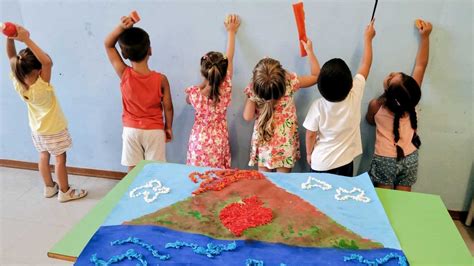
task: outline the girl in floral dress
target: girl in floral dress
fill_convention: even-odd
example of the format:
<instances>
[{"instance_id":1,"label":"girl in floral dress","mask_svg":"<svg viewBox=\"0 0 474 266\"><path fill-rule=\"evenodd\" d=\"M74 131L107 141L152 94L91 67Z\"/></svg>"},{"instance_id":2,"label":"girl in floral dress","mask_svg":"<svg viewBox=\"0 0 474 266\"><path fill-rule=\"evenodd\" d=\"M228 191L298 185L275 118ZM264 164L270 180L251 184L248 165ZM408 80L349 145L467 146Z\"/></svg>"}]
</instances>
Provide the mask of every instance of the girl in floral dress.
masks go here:
<instances>
[{"instance_id":1,"label":"girl in floral dress","mask_svg":"<svg viewBox=\"0 0 474 266\"><path fill-rule=\"evenodd\" d=\"M302 42L307 52L311 70L311 75L305 76L298 76L294 73L287 72L276 59L266 58L259 61L254 70L251 84L245 89L245 93L248 97L243 114L244 119L248 121L256 119L252 139L249 166L253 166L257 164L259 170L267 172L276 169L277 172L290 172L296 162L300 157L298 129L296 109L293 99L293 95L300 87L304 88L312 86L316 84L318 79L320 68L318 61L313 51L312 43L309 39L307 42Z\"/></svg>"},{"instance_id":2,"label":"girl in floral dress","mask_svg":"<svg viewBox=\"0 0 474 266\"><path fill-rule=\"evenodd\" d=\"M199 85L190 87L185 90L187 97L186 102L195 108L195 121L190 136L187 154L187 165L204 166L216 168L230 168L231 164L231 158L226 115L229 104L230 106L232 85L231 83L233 68L233 61L235 42L235 35L241 22L237 15L228 15L224 23L228 34L228 39L226 56L219 52L209 52L201 58L201 71L204 81Z\"/></svg>"}]
</instances>

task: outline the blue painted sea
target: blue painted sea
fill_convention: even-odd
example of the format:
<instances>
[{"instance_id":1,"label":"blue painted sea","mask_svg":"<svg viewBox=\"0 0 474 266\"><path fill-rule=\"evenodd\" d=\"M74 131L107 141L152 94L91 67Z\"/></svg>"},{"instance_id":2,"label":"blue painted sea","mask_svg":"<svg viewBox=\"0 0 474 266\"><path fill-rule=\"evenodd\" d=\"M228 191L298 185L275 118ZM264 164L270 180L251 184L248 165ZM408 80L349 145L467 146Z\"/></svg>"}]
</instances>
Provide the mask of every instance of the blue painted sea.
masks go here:
<instances>
[{"instance_id":1,"label":"blue painted sea","mask_svg":"<svg viewBox=\"0 0 474 266\"><path fill-rule=\"evenodd\" d=\"M208 243L227 245L235 241L217 240L206 236L177 231L157 226L115 225L117 226L102 226L93 236L78 258L76 265L95 265L90 261L94 253L99 260L108 261L112 256L124 254L132 248L135 253L142 254L142 260L146 260L147 265L245 265L248 259L263 262L265 266L272 265L350 265L366 265L355 261L344 262L344 258L356 253L365 259L373 261L389 254L403 256L402 250L383 248L385 249L361 250L347 250L335 248L313 248L299 247L256 241L236 241L236 249L231 251L225 251L218 255L210 258L205 255L195 254L191 248L185 247L179 249L165 248L165 244L180 241L196 244L205 248ZM126 239L130 237L135 237L150 245L161 255L170 255L169 260L161 260L151 254L149 249L133 243L127 243L120 245L110 245L113 241ZM138 259L125 259L112 265L142 265ZM393 258L383 265L398 265L398 258Z\"/></svg>"}]
</instances>

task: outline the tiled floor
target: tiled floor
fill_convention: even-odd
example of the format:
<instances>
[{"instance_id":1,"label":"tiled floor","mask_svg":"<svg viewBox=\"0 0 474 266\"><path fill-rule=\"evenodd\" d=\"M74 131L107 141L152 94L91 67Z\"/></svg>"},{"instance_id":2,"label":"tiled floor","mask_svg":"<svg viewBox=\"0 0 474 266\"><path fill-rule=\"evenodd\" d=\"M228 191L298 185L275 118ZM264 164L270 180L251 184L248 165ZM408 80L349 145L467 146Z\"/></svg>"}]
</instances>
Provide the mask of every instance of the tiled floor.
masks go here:
<instances>
[{"instance_id":1,"label":"tiled floor","mask_svg":"<svg viewBox=\"0 0 474 266\"><path fill-rule=\"evenodd\" d=\"M69 231L93 206L113 188L118 181L99 178L78 176L70 176L70 183L74 186L89 190L89 195L85 198L77 201L66 203L59 203L56 197L47 199L42 197L42 182L38 172L0 167L0 265L72 265L68 262L47 258L47 251Z\"/></svg>"},{"instance_id":2,"label":"tiled floor","mask_svg":"<svg viewBox=\"0 0 474 266\"><path fill-rule=\"evenodd\" d=\"M103 197L116 185L118 181L92 177L70 176L70 184L89 190L89 195L85 199L68 203L59 203L56 198L46 199L42 197L42 182L38 172L0 167L0 265L70 265L71 263L48 258L46 252L58 241ZM474 227L467 227L457 220L456 224L472 254L474 255Z\"/></svg>"}]
</instances>

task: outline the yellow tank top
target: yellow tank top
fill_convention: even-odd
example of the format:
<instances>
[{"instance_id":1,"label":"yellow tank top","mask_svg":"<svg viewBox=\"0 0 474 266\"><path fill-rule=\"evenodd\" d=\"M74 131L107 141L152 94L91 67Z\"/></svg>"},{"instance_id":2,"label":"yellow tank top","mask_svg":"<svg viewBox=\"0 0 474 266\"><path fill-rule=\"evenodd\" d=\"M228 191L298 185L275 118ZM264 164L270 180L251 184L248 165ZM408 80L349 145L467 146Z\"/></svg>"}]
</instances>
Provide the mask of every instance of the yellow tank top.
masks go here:
<instances>
[{"instance_id":1,"label":"yellow tank top","mask_svg":"<svg viewBox=\"0 0 474 266\"><path fill-rule=\"evenodd\" d=\"M26 91L11 72L10 76L13 82L15 89L19 94L23 101L27 104L28 110L29 124L32 131L38 134L48 135L57 133L67 128L67 121L56 98L53 87L39 76L35 83L30 86Z\"/></svg>"}]
</instances>

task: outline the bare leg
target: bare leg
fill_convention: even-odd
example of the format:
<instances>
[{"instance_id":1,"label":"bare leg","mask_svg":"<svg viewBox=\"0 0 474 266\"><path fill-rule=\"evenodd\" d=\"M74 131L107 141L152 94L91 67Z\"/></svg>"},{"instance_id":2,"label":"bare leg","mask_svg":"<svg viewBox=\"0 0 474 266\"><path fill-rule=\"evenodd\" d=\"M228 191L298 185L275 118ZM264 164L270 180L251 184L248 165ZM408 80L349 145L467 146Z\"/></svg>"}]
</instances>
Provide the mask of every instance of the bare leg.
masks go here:
<instances>
[{"instance_id":1,"label":"bare leg","mask_svg":"<svg viewBox=\"0 0 474 266\"><path fill-rule=\"evenodd\" d=\"M40 159L38 164L39 170L44 182L45 186L52 187L54 186L54 184L51 173L50 166L50 154L46 151L42 151L44 152L40 152Z\"/></svg>"},{"instance_id":2,"label":"bare leg","mask_svg":"<svg viewBox=\"0 0 474 266\"><path fill-rule=\"evenodd\" d=\"M272 170L266 167L258 167L258 170L262 172L272 172Z\"/></svg>"},{"instance_id":3,"label":"bare leg","mask_svg":"<svg viewBox=\"0 0 474 266\"><path fill-rule=\"evenodd\" d=\"M60 190L64 193L68 191L69 189L68 176L66 166L66 152L62 153L64 154L58 155L56 157L55 171L58 181Z\"/></svg>"},{"instance_id":4,"label":"bare leg","mask_svg":"<svg viewBox=\"0 0 474 266\"><path fill-rule=\"evenodd\" d=\"M411 191L411 186L396 186L395 188L396 190L407 191Z\"/></svg>"},{"instance_id":5,"label":"bare leg","mask_svg":"<svg viewBox=\"0 0 474 266\"><path fill-rule=\"evenodd\" d=\"M389 185L386 185L376 184L375 187L387 189L393 189L393 187Z\"/></svg>"},{"instance_id":6,"label":"bare leg","mask_svg":"<svg viewBox=\"0 0 474 266\"><path fill-rule=\"evenodd\" d=\"M277 172L284 173L290 173L292 169L293 168L279 167L281 168L277 168Z\"/></svg>"},{"instance_id":7,"label":"bare leg","mask_svg":"<svg viewBox=\"0 0 474 266\"><path fill-rule=\"evenodd\" d=\"M128 166L128 173L133 170L135 166Z\"/></svg>"}]
</instances>

